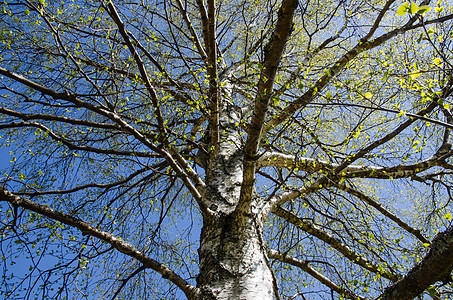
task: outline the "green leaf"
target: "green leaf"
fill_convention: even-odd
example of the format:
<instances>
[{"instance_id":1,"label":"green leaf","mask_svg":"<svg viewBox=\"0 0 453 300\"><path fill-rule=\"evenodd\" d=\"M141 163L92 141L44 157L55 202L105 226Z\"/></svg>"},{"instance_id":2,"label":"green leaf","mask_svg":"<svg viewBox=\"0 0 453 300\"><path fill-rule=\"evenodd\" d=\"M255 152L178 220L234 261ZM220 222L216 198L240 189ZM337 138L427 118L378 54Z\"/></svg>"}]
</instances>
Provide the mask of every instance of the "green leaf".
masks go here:
<instances>
[{"instance_id":1,"label":"green leaf","mask_svg":"<svg viewBox=\"0 0 453 300\"><path fill-rule=\"evenodd\" d=\"M452 217L451 213L448 213L444 215L444 218L450 221L450 219L451 221L453 217Z\"/></svg>"},{"instance_id":2,"label":"green leaf","mask_svg":"<svg viewBox=\"0 0 453 300\"><path fill-rule=\"evenodd\" d=\"M437 58L433 60L434 64L437 66L441 66L442 64L442 59L441 58Z\"/></svg>"},{"instance_id":3,"label":"green leaf","mask_svg":"<svg viewBox=\"0 0 453 300\"><path fill-rule=\"evenodd\" d=\"M25 9L24 12L25 15L29 15L30 13L31 12L27 9Z\"/></svg>"},{"instance_id":4,"label":"green leaf","mask_svg":"<svg viewBox=\"0 0 453 300\"><path fill-rule=\"evenodd\" d=\"M417 4L415 3L411 3L409 7L409 12L410 14L414 14L417 13L417 12L419 8Z\"/></svg>"},{"instance_id":5,"label":"green leaf","mask_svg":"<svg viewBox=\"0 0 453 300\"><path fill-rule=\"evenodd\" d=\"M412 78L410 79L414 79L420 76L421 74L421 72L420 71L416 71L408 75Z\"/></svg>"},{"instance_id":6,"label":"green leaf","mask_svg":"<svg viewBox=\"0 0 453 300\"><path fill-rule=\"evenodd\" d=\"M407 12L409 8L409 4L410 3L406 2L400 6L397 11L397 14L401 16L404 16Z\"/></svg>"},{"instance_id":7,"label":"green leaf","mask_svg":"<svg viewBox=\"0 0 453 300\"><path fill-rule=\"evenodd\" d=\"M430 295L433 296L437 295L437 292L434 286L430 286L427 290Z\"/></svg>"},{"instance_id":8,"label":"green leaf","mask_svg":"<svg viewBox=\"0 0 453 300\"><path fill-rule=\"evenodd\" d=\"M417 14L423 14L429 12L431 9L431 7L427 6L423 5L425 6L420 6L416 13Z\"/></svg>"},{"instance_id":9,"label":"green leaf","mask_svg":"<svg viewBox=\"0 0 453 300\"><path fill-rule=\"evenodd\" d=\"M444 7L436 7L435 10L435 12L442 12L444 9Z\"/></svg>"}]
</instances>

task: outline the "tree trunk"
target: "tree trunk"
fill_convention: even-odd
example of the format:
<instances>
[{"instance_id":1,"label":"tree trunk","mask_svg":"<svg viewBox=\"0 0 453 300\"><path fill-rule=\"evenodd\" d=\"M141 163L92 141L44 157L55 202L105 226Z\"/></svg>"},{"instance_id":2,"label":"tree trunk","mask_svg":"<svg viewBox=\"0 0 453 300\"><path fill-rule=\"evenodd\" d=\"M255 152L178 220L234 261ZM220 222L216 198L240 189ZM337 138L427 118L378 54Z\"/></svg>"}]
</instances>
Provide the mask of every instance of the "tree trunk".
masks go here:
<instances>
[{"instance_id":1,"label":"tree trunk","mask_svg":"<svg viewBox=\"0 0 453 300\"><path fill-rule=\"evenodd\" d=\"M267 250L262 237L264 215L259 205L263 205L259 198L255 198L255 205L248 213L239 215L234 211L238 205L243 177L243 140L239 132L240 114L231 103L222 100L220 124L220 139L219 152L214 155L211 154L206 171L207 187L206 197L209 208L213 213L204 217L199 249L200 273L197 279L197 285L202 291L201 299L278 299L276 285L267 256Z\"/></svg>"},{"instance_id":2,"label":"tree trunk","mask_svg":"<svg viewBox=\"0 0 453 300\"><path fill-rule=\"evenodd\" d=\"M247 228L242 227L233 221L234 217L230 214L214 220L210 220L204 224L201 236L201 246L199 250L200 264L200 273L197 280L198 286L202 291L202 299L278 299L274 278L267 259L265 246L262 239L262 227L254 217L247 217L245 221Z\"/></svg>"}]
</instances>

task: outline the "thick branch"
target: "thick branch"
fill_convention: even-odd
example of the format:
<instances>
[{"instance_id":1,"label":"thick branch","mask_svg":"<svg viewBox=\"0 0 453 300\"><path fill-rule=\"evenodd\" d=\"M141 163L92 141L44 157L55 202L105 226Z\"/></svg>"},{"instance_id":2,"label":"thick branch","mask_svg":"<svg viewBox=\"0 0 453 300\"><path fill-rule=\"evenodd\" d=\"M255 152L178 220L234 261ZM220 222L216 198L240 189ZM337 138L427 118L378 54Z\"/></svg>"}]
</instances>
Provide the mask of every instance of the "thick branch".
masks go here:
<instances>
[{"instance_id":1,"label":"thick branch","mask_svg":"<svg viewBox=\"0 0 453 300\"><path fill-rule=\"evenodd\" d=\"M451 274L453 267L453 227L449 227L446 231L438 234L432 241L428 254L401 279L386 289L379 299L384 300L406 300L413 299L418 296L432 285L438 281L451 281Z\"/></svg>"},{"instance_id":2,"label":"thick branch","mask_svg":"<svg viewBox=\"0 0 453 300\"><path fill-rule=\"evenodd\" d=\"M301 269L309 274L320 282L327 287L341 295L342 295L350 299L359 300L365 300L366 298L356 295L350 291L342 287L337 285L329 279L311 267L309 265L307 262L293 258L289 256L285 255L278 251L271 249L267 252L270 259L276 259L280 261L297 267Z\"/></svg>"},{"instance_id":3,"label":"thick branch","mask_svg":"<svg viewBox=\"0 0 453 300\"><path fill-rule=\"evenodd\" d=\"M338 183L336 186L340 189L350 194L355 196L364 202L373 207L377 210L383 215L387 217L393 221L397 224L402 228L413 235L419 240L423 243L429 243L429 241L421 234L420 230L413 228L395 215L389 211L385 209L382 205L369 197L363 193L359 191L346 186L347 185Z\"/></svg>"},{"instance_id":4,"label":"thick branch","mask_svg":"<svg viewBox=\"0 0 453 300\"><path fill-rule=\"evenodd\" d=\"M210 127L211 147L209 151L213 151L211 158L216 158L219 151L220 134L219 131L219 113L220 93L218 85L217 54L216 29L216 4L215 0L208 0L208 13L207 36L205 36L205 43L208 57L207 58L208 65L207 66L207 72L209 79L208 99L210 110Z\"/></svg>"},{"instance_id":5,"label":"thick branch","mask_svg":"<svg viewBox=\"0 0 453 300\"><path fill-rule=\"evenodd\" d=\"M267 124L264 130L266 132L286 120L290 116L292 116L295 112L304 107L311 102L326 85L330 82L333 77L341 72L345 66L361 53L379 46L398 35L414 29L411 25L417 20L418 16L414 16L404 27L397 28L370 41L365 41L361 40L350 50L338 59L315 84L302 95L285 108L271 120ZM380 16L379 15L375 22L379 21Z\"/></svg>"},{"instance_id":6,"label":"thick branch","mask_svg":"<svg viewBox=\"0 0 453 300\"><path fill-rule=\"evenodd\" d=\"M442 161L433 160L429 159L415 164L390 167L363 166L359 165L349 165L342 169L341 173L341 177L348 178L367 178L386 179L405 178L427 170L433 167L442 165ZM291 155L275 152L266 152L258 159L257 164L258 168L273 166L273 167L292 168L297 168L302 171L309 172L317 172L321 171L324 173L333 171L340 166L340 164L332 163L322 160L318 160L306 157L298 157Z\"/></svg>"},{"instance_id":7,"label":"thick branch","mask_svg":"<svg viewBox=\"0 0 453 300\"><path fill-rule=\"evenodd\" d=\"M307 157L297 157L293 155L276 152L265 152L258 158L257 163L257 168L269 167L273 167L290 168L288 169L297 168L303 171L310 172L327 171L331 171L335 169L339 164L327 162L328 161L319 160ZM371 172L382 168L375 167L371 166L370 167L364 166L355 165L351 165L342 171L346 172L363 171L367 171Z\"/></svg>"},{"instance_id":8,"label":"thick branch","mask_svg":"<svg viewBox=\"0 0 453 300\"><path fill-rule=\"evenodd\" d=\"M75 95L68 92L61 93L45 87L18 74L0 67L0 73L35 90L52 97L55 99L59 99L67 101L79 107L85 108L91 111L106 117L119 125L124 131L129 133L144 145L155 152L169 163L178 176L198 203L201 209L204 214L209 213L202 198L203 191L198 190L192 183L190 180L191 176L196 182L199 181L198 175L193 173L187 174L185 170L177 162L169 152L162 148L157 146L144 134L125 121L116 113L94 105L90 103L81 100ZM43 126L40 123L39 126Z\"/></svg>"},{"instance_id":9,"label":"thick branch","mask_svg":"<svg viewBox=\"0 0 453 300\"><path fill-rule=\"evenodd\" d=\"M363 255L358 254L338 239L323 231L318 227L314 224L301 218L289 211L277 205L271 212L284 219L298 228L319 239L323 241L339 252L352 262L374 273L380 274L381 276L390 280L394 282L398 280L397 276L385 270L382 270L362 256Z\"/></svg>"},{"instance_id":10,"label":"thick branch","mask_svg":"<svg viewBox=\"0 0 453 300\"><path fill-rule=\"evenodd\" d=\"M75 228L86 234L97 238L108 243L113 247L119 251L141 262L145 267L150 268L162 275L162 277L170 281L183 291L189 299L196 299L199 297L200 291L195 287L191 285L172 270L165 265L149 257L129 243L107 232L98 229L81 220L69 215L56 211L45 205L42 205L25 198L17 196L10 192L0 187L0 201L6 201L12 204L32 211Z\"/></svg>"},{"instance_id":11,"label":"thick branch","mask_svg":"<svg viewBox=\"0 0 453 300\"><path fill-rule=\"evenodd\" d=\"M284 49L291 32L294 13L298 5L298 0L283 0L278 13L279 17L277 21L276 27L266 48L264 58L263 67L258 85L258 92L255 101L254 112L247 133L247 138L244 149L244 154L243 181L241 188L240 201L236 210L244 212L247 210L250 202L255 179L256 159L258 145L261 138L264 122L269 106L269 102L272 94L275 77Z\"/></svg>"}]
</instances>

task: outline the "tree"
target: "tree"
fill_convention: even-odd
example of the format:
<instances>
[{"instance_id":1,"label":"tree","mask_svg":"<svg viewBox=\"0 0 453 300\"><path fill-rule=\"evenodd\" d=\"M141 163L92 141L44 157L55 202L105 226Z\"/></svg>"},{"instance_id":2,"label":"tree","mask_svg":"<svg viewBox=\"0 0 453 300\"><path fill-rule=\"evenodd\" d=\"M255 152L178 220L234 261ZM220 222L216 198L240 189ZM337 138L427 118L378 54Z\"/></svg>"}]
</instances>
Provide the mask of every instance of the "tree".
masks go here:
<instances>
[{"instance_id":1,"label":"tree","mask_svg":"<svg viewBox=\"0 0 453 300\"><path fill-rule=\"evenodd\" d=\"M450 273L453 267L451 213L453 117L449 109L452 90L452 29L450 3L345 0L341 1L238 1L216 0L69 1L41 0L3 2L1 20L1 88L0 127L4 144L12 154L11 164L3 169L0 193L2 221L2 295L7 299L24 298L59 299L173 299L185 296L189 299L377 299L411 299L420 295L442 300L453 292Z\"/></svg>"}]
</instances>

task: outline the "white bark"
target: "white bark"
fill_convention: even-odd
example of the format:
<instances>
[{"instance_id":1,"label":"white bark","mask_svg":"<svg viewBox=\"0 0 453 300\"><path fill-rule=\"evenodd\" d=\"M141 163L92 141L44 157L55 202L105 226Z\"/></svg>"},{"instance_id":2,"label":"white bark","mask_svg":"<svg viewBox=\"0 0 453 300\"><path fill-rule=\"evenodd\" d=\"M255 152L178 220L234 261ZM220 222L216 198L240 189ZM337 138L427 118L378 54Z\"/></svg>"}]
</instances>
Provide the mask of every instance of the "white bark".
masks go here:
<instances>
[{"instance_id":1,"label":"white bark","mask_svg":"<svg viewBox=\"0 0 453 300\"><path fill-rule=\"evenodd\" d=\"M200 257L200 274L198 278L198 287L202 290L202 299L278 299L276 291L274 278L269 266L264 245L261 238L261 227L257 225L251 217L247 221L248 224L247 229L239 228L235 224L231 224L231 218L227 217L207 225L203 230L199 253Z\"/></svg>"},{"instance_id":2,"label":"white bark","mask_svg":"<svg viewBox=\"0 0 453 300\"><path fill-rule=\"evenodd\" d=\"M244 142L239 132L240 115L233 105L224 100L222 102L219 122L220 130L220 142L217 156L208 161L206 192L206 199L209 208L212 213L204 216L204 220L199 249L200 273L197 279L197 286L201 291L201 299L279 299L275 281L267 257L267 250L262 237L263 220L260 208L261 203L259 197L253 200L255 204L247 215L236 215L235 210L239 202L241 187L243 180L243 146ZM225 81L223 99L228 99L232 87Z\"/></svg>"},{"instance_id":3,"label":"white bark","mask_svg":"<svg viewBox=\"0 0 453 300\"><path fill-rule=\"evenodd\" d=\"M362 166L364 165L350 165L343 168L341 172L343 177L349 178L352 177L373 178L397 178L410 177L410 176L424 171L432 167L439 165L439 161L428 159L412 165L400 165L392 167ZM300 170L308 172L333 171L340 166L340 164L306 157L298 157L291 155L275 152L266 152L260 156L257 163L260 168L269 166L287 168L297 168Z\"/></svg>"}]
</instances>

